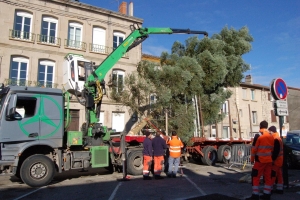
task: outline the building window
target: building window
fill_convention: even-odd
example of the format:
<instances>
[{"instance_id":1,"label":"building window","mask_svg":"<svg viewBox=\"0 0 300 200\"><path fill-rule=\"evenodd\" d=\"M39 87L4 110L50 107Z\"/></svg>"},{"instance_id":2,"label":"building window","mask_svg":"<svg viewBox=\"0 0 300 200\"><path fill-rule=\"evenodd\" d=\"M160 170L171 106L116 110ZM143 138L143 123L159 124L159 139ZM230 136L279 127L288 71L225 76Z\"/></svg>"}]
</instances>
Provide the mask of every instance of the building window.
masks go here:
<instances>
[{"instance_id":1,"label":"building window","mask_svg":"<svg viewBox=\"0 0 300 200\"><path fill-rule=\"evenodd\" d=\"M104 124L104 112L102 111L101 110L99 119L98 123L102 124L103 126Z\"/></svg>"},{"instance_id":2,"label":"building window","mask_svg":"<svg viewBox=\"0 0 300 200\"><path fill-rule=\"evenodd\" d=\"M157 98L156 94L150 94L150 110L153 108L157 100Z\"/></svg>"},{"instance_id":3,"label":"building window","mask_svg":"<svg viewBox=\"0 0 300 200\"><path fill-rule=\"evenodd\" d=\"M125 125L124 121L125 123L125 115L124 113L114 112L112 114L112 129L116 131L117 132L122 132L124 129Z\"/></svg>"},{"instance_id":4,"label":"building window","mask_svg":"<svg viewBox=\"0 0 300 200\"><path fill-rule=\"evenodd\" d=\"M14 29L12 32L12 37L26 40L30 40L32 39L31 32L32 26L31 28L32 20L32 14L25 12L17 11L15 14L15 20Z\"/></svg>"},{"instance_id":5,"label":"building window","mask_svg":"<svg viewBox=\"0 0 300 200\"><path fill-rule=\"evenodd\" d=\"M11 83L12 85L16 85L25 86L26 84L27 79L28 65L29 61L27 58L21 57L12 57L10 69L10 75Z\"/></svg>"},{"instance_id":6,"label":"building window","mask_svg":"<svg viewBox=\"0 0 300 200\"><path fill-rule=\"evenodd\" d=\"M125 35L125 34L118 32L114 32L113 35L113 48L115 49L124 41Z\"/></svg>"},{"instance_id":7,"label":"building window","mask_svg":"<svg viewBox=\"0 0 300 200\"><path fill-rule=\"evenodd\" d=\"M229 138L229 126L223 126L222 134L222 138Z\"/></svg>"},{"instance_id":8,"label":"building window","mask_svg":"<svg viewBox=\"0 0 300 200\"><path fill-rule=\"evenodd\" d=\"M242 109L239 109L239 116L240 118L244 116L243 115Z\"/></svg>"},{"instance_id":9,"label":"building window","mask_svg":"<svg viewBox=\"0 0 300 200\"><path fill-rule=\"evenodd\" d=\"M57 44L58 42L56 41L57 33L57 28L58 20L54 18L50 17L43 17L42 22L42 26L40 38L40 42L48 43L53 44Z\"/></svg>"},{"instance_id":10,"label":"building window","mask_svg":"<svg viewBox=\"0 0 300 200\"><path fill-rule=\"evenodd\" d=\"M68 45L69 47L82 49L82 30L83 26L81 24L77 23L69 23L68 40Z\"/></svg>"},{"instance_id":11,"label":"building window","mask_svg":"<svg viewBox=\"0 0 300 200\"><path fill-rule=\"evenodd\" d=\"M210 137L216 137L216 126L212 125L214 126L211 126L211 133Z\"/></svg>"},{"instance_id":12,"label":"building window","mask_svg":"<svg viewBox=\"0 0 300 200\"><path fill-rule=\"evenodd\" d=\"M252 122L253 124L257 124L257 112L256 111L252 111Z\"/></svg>"},{"instance_id":13,"label":"building window","mask_svg":"<svg viewBox=\"0 0 300 200\"><path fill-rule=\"evenodd\" d=\"M247 89L246 88L242 88L242 93L243 97L242 95L243 99L247 99Z\"/></svg>"},{"instance_id":14,"label":"building window","mask_svg":"<svg viewBox=\"0 0 300 200\"><path fill-rule=\"evenodd\" d=\"M120 92L123 91L124 85L124 80L125 72L120 70L113 70L112 79L113 84L113 88L114 88L116 92Z\"/></svg>"},{"instance_id":15,"label":"building window","mask_svg":"<svg viewBox=\"0 0 300 200\"><path fill-rule=\"evenodd\" d=\"M44 60L39 62L38 73L38 78L39 86L49 87L53 87L54 79L54 75L55 63L51 61L48 61Z\"/></svg>"},{"instance_id":16,"label":"building window","mask_svg":"<svg viewBox=\"0 0 300 200\"><path fill-rule=\"evenodd\" d=\"M255 90L251 90L251 100L255 100Z\"/></svg>"},{"instance_id":17,"label":"building window","mask_svg":"<svg viewBox=\"0 0 300 200\"><path fill-rule=\"evenodd\" d=\"M106 37L106 33L105 29L97 27L94 27L93 30L93 36L92 51L94 52L98 52L107 54L109 53L107 48L105 46Z\"/></svg>"},{"instance_id":18,"label":"building window","mask_svg":"<svg viewBox=\"0 0 300 200\"><path fill-rule=\"evenodd\" d=\"M222 106L222 113L226 114L227 116L228 114L228 101L225 101Z\"/></svg>"}]
</instances>

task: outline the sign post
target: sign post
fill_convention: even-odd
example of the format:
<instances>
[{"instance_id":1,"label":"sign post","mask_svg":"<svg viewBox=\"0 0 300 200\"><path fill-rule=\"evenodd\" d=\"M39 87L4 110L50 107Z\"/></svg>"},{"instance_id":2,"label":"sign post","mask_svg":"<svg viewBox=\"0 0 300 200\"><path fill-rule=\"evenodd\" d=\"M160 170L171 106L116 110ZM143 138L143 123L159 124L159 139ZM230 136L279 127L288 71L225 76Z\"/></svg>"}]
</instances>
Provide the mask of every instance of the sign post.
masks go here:
<instances>
[{"instance_id":1,"label":"sign post","mask_svg":"<svg viewBox=\"0 0 300 200\"><path fill-rule=\"evenodd\" d=\"M274 109L275 115L279 117L280 137L283 138L282 135L282 129L284 120L284 116L288 116L288 105L286 100L288 93L288 89L286 84L284 80L280 78L279 78L272 80L270 87L271 94L276 101L274 103ZM288 186L286 187L289 188L288 173L288 169L287 162L286 158L287 158L285 146L284 144L284 150L283 148L284 153L283 158L284 159L283 166L283 174L284 184Z\"/></svg>"}]
</instances>

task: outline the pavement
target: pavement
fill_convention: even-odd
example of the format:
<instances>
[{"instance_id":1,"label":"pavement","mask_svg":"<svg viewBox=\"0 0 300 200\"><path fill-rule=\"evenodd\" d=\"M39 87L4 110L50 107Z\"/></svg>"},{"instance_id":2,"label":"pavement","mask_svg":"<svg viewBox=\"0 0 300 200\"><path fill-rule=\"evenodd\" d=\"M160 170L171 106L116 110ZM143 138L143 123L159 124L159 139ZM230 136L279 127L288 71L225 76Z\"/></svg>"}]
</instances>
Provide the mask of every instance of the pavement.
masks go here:
<instances>
[{"instance_id":1,"label":"pavement","mask_svg":"<svg viewBox=\"0 0 300 200\"><path fill-rule=\"evenodd\" d=\"M125 182L117 181L123 176L120 173L108 174L106 170L92 169L87 172L83 172L71 171L56 175L52 183L45 187L37 188L31 188L22 183L18 178L5 173L0 174L0 199L8 199L36 200L41 199L45 200L60 199L63 197L66 199L106 199L115 200L122 199L137 200L141 199L188 200L229 200L244 199L250 196L252 191L251 180L251 166L243 168L236 166L230 166L219 163L215 166L200 165L195 163L187 163L182 169L182 175L175 178L167 178L164 173L165 180L157 180L143 181L142 176L128 176L130 180ZM271 200L300 200L300 169L288 170L289 187L285 186L283 195L277 194L273 194ZM263 184L261 184L261 192L263 188ZM85 194L89 194L88 198ZM176 193L171 192L176 190ZM50 191L51 196L48 195Z\"/></svg>"}]
</instances>

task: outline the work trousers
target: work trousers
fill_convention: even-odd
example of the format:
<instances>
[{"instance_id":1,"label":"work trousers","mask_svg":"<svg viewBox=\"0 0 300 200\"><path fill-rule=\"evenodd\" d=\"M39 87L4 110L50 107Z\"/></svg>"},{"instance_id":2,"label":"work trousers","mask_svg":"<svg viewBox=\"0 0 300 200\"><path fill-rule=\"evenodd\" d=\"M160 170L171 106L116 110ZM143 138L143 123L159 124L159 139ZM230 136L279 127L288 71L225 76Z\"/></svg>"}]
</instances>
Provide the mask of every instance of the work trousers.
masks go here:
<instances>
[{"instance_id":1,"label":"work trousers","mask_svg":"<svg viewBox=\"0 0 300 200\"><path fill-rule=\"evenodd\" d=\"M168 167L168 174L171 175L173 173L175 176L177 173L180 162L180 157L176 158L169 156L168 161L169 166ZM174 171L173 168L173 164L174 166Z\"/></svg>"},{"instance_id":2,"label":"work trousers","mask_svg":"<svg viewBox=\"0 0 300 200\"><path fill-rule=\"evenodd\" d=\"M283 181L282 168L274 165L272 167L272 185L273 187L277 178L276 189L279 190L283 190Z\"/></svg>"},{"instance_id":3,"label":"work trousers","mask_svg":"<svg viewBox=\"0 0 300 200\"><path fill-rule=\"evenodd\" d=\"M271 175L272 167L272 163L265 163L255 162L253 167L252 170L252 186L253 194L255 195L259 195L259 189L260 181L260 177L263 176L265 181L263 193L266 194L271 194L272 186L272 180Z\"/></svg>"},{"instance_id":4,"label":"work trousers","mask_svg":"<svg viewBox=\"0 0 300 200\"><path fill-rule=\"evenodd\" d=\"M164 156L154 156L154 175L156 176L160 176L160 174L161 174L164 163Z\"/></svg>"},{"instance_id":5,"label":"work trousers","mask_svg":"<svg viewBox=\"0 0 300 200\"><path fill-rule=\"evenodd\" d=\"M143 158L143 175L145 176L149 176L151 166L152 162L152 156L144 155Z\"/></svg>"}]
</instances>

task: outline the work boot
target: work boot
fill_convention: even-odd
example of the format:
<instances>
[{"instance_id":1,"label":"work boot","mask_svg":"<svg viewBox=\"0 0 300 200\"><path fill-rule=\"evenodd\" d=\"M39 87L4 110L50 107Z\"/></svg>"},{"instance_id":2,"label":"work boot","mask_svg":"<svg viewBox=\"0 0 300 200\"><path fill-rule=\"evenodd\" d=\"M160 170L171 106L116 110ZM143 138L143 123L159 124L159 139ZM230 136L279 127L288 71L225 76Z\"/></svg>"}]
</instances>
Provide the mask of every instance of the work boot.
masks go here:
<instances>
[{"instance_id":1,"label":"work boot","mask_svg":"<svg viewBox=\"0 0 300 200\"><path fill-rule=\"evenodd\" d=\"M143 176L143 180L150 180L153 179L149 176Z\"/></svg>"},{"instance_id":2,"label":"work boot","mask_svg":"<svg viewBox=\"0 0 300 200\"><path fill-rule=\"evenodd\" d=\"M259 200L259 195L253 194L252 195L252 196L245 199L246 200Z\"/></svg>"},{"instance_id":3,"label":"work boot","mask_svg":"<svg viewBox=\"0 0 300 200\"><path fill-rule=\"evenodd\" d=\"M261 197L260 195L260 199L266 200L270 200L271 194L266 194L264 193Z\"/></svg>"},{"instance_id":4,"label":"work boot","mask_svg":"<svg viewBox=\"0 0 300 200\"><path fill-rule=\"evenodd\" d=\"M159 175L157 175L156 174L155 179L158 180L165 179Z\"/></svg>"}]
</instances>

